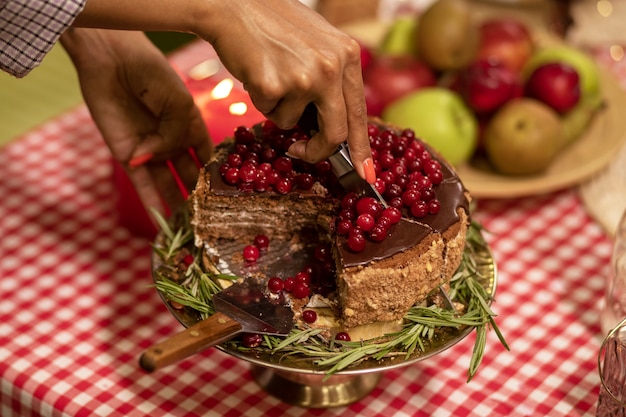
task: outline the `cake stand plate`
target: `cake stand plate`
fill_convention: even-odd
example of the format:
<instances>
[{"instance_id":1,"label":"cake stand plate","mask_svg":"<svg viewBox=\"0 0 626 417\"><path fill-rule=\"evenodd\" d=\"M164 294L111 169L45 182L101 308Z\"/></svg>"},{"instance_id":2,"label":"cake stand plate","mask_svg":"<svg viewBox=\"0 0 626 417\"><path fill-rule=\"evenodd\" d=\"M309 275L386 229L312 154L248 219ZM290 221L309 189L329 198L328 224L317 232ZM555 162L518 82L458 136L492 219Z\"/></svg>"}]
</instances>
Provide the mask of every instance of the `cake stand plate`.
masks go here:
<instances>
[{"instance_id":1,"label":"cake stand plate","mask_svg":"<svg viewBox=\"0 0 626 417\"><path fill-rule=\"evenodd\" d=\"M474 328L468 327L460 329L449 329L437 331L432 340L424 340L424 350L416 349L412 356L401 355L378 360L368 359L337 372L329 376L326 368L317 367L309 358L291 355L285 356L261 352L243 351L224 345L216 346L222 351L232 356L250 363L252 375L260 387L268 393L287 403L308 408L325 408L349 405L365 397L376 387L383 372L416 363L445 351L466 337ZM266 274L271 274L279 270L284 274L293 274L310 262L311 247L295 247L289 242L279 242L271 241L271 252L281 254L270 258L260 257L255 269L261 269ZM489 246L481 235L478 247L474 249L474 260L482 278L480 283L492 299L495 294L497 279L496 266ZM244 245L224 242L219 244L211 258L215 269L223 273L242 273L241 268L245 268L240 261L226 262L226 259L237 259L231 254L240 253ZM192 310L174 308L163 292L158 292L171 314L184 326L188 327L201 320L200 315ZM157 251L153 251L152 258L153 279L157 282L160 278L156 271L163 262ZM162 240L162 232L155 241L156 248Z\"/></svg>"}]
</instances>

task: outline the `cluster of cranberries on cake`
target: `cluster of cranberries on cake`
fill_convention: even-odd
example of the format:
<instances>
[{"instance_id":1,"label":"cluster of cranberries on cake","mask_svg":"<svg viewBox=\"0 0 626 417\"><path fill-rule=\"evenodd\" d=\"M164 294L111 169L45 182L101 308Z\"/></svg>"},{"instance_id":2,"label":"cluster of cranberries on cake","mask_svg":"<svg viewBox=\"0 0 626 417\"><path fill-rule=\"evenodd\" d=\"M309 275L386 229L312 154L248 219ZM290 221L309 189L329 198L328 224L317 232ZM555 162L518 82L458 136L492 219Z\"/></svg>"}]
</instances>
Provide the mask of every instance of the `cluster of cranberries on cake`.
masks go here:
<instances>
[{"instance_id":1,"label":"cluster of cranberries on cake","mask_svg":"<svg viewBox=\"0 0 626 417\"><path fill-rule=\"evenodd\" d=\"M370 195L359 195L342 189L328 160L312 165L286 156L286 151L296 140L308 140L307 134L299 128L281 130L269 121L250 127L238 127L233 137L219 145L213 158L201 171L196 187L190 198L191 223L194 230L195 244L209 251L222 241L236 241L245 246L243 257L253 263L260 253L250 243L261 236L269 241L297 241L304 238L316 240L323 249L324 257L315 257L322 278L313 278L308 292L292 293L297 317L307 323L314 323L309 307L319 290L332 309L340 326L349 330L365 324L400 321L410 307L425 300L436 289L449 281L461 262L469 220L469 196L452 167L410 130L391 127L377 120L371 120L368 127L377 180L375 186L387 203L387 207ZM286 291L289 276L267 276L269 291Z\"/></svg>"}]
</instances>

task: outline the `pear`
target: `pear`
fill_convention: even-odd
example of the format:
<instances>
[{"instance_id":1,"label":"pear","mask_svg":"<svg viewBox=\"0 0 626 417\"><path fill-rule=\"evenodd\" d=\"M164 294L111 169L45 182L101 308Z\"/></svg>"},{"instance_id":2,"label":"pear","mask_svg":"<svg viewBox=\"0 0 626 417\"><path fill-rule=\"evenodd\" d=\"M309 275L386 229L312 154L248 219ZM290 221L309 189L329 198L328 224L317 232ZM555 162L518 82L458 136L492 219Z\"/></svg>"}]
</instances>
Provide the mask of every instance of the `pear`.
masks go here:
<instances>
[{"instance_id":1,"label":"pear","mask_svg":"<svg viewBox=\"0 0 626 417\"><path fill-rule=\"evenodd\" d=\"M526 98L518 98L508 102L496 113L486 126L484 133L484 147L490 161L499 173L510 175L528 175L541 173L547 168L562 148L566 142L564 129L558 113L546 105L534 99Z\"/></svg>"},{"instance_id":2,"label":"pear","mask_svg":"<svg viewBox=\"0 0 626 417\"><path fill-rule=\"evenodd\" d=\"M418 22L417 18L413 16L401 16L396 18L387 30L378 48L378 55L402 55L417 56L417 51L416 38L415 34Z\"/></svg>"},{"instance_id":3,"label":"pear","mask_svg":"<svg viewBox=\"0 0 626 417\"><path fill-rule=\"evenodd\" d=\"M474 59L478 51L480 36L479 28L472 17L470 7L467 0L438 0L425 10L421 16L416 29L416 35L417 49L421 58L430 66L440 71L455 70L465 67Z\"/></svg>"}]
</instances>

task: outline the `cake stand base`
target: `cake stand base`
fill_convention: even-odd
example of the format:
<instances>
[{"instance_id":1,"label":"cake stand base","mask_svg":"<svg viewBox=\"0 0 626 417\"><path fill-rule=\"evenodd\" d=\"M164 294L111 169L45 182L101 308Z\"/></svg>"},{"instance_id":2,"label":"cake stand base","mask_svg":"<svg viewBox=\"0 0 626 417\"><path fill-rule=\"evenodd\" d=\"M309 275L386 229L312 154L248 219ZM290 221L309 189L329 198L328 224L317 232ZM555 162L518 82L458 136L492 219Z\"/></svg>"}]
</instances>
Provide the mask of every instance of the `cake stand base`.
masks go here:
<instances>
[{"instance_id":1,"label":"cake stand base","mask_svg":"<svg viewBox=\"0 0 626 417\"><path fill-rule=\"evenodd\" d=\"M322 374L301 373L274 369L268 367L253 365L251 371L254 378L261 388L271 395L289 404L309 408L327 408L345 406L360 400L371 392L377 386L383 372L373 372L358 374L327 376Z\"/></svg>"}]
</instances>

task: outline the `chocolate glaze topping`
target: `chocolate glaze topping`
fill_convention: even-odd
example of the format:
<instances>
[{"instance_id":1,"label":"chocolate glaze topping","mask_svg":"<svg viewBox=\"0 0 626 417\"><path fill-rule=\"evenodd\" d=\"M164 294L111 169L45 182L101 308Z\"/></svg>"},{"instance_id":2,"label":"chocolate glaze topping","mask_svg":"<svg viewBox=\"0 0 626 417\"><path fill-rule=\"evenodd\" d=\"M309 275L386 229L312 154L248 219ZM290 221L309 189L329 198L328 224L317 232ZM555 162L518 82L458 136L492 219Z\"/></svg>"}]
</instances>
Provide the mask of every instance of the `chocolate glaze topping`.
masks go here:
<instances>
[{"instance_id":1,"label":"chocolate glaze topping","mask_svg":"<svg viewBox=\"0 0 626 417\"><path fill-rule=\"evenodd\" d=\"M441 202L441 210L435 215L430 214L420 219L415 219L403 208L403 219L390 229L390 235L383 241L379 243L368 241L364 251L356 253L349 250L345 242L345 237L337 237L337 246L344 265L348 267L368 264L373 261L384 259L414 246L420 242L432 232L442 232L460 220L457 210L461 207L469 216L469 203L464 186L450 165L429 147L424 145L430 152L433 158L440 162L444 180L434 188L436 198ZM219 167L233 147L232 143L227 142L218 146L217 152L214 158L207 168L210 175L210 190L217 195L226 196L259 196L283 198L291 198L272 191L260 193L239 191L236 186L226 184L219 173ZM343 191L331 186L331 195L326 198L341 200L344 195ZM314 196L316 192L296 190L290 193L298 197ZM255 125L255 132L260 141L261 129Z\"/></svg>"}]
</instances>

